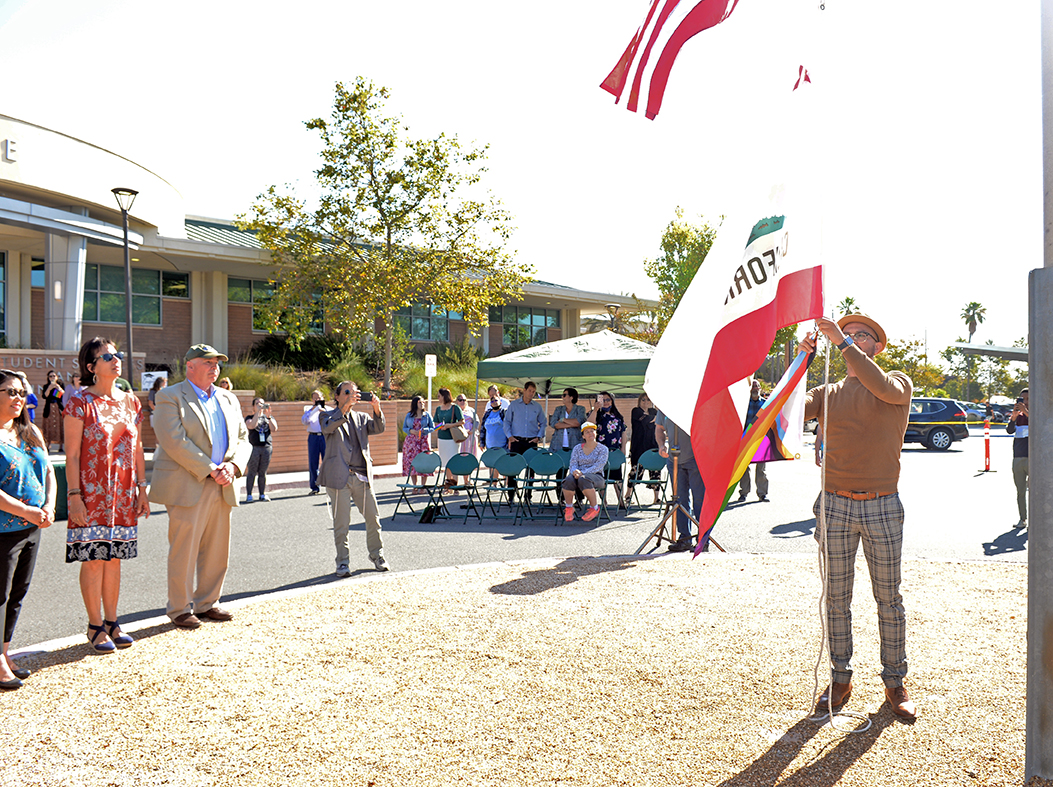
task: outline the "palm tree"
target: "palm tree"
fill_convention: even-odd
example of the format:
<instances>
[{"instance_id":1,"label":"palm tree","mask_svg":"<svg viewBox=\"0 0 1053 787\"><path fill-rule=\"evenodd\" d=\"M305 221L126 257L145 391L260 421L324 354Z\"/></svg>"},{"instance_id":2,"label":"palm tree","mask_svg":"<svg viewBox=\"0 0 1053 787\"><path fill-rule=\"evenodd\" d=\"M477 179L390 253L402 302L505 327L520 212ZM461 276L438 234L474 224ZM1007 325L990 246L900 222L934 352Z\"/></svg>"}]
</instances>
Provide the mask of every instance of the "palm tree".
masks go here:
<instances>
[{"instance_id":1,"label":"palm tree","mask_svg":"<svg viewBox=\"0 0 1053 787\"><path fill-rule=\"evenodd\" d=\"M840 311L842 316L849 314L856 314L861 313L856 301L853 297L847 296L835 307Z\"/></svg>"},{"instance_id":2,"label":"palm tree","mask_svg":"<svg viewBox=\"0 0 1053 787\"><path fill-rule=\"evenodd\" d=\"M977 302L970 302L964 307L960 316L966 324L969 334L968 341L971 343L973 335L977 329L978 325L983 323L986 313L986 308Z\"/></svg>"}]
</instances>

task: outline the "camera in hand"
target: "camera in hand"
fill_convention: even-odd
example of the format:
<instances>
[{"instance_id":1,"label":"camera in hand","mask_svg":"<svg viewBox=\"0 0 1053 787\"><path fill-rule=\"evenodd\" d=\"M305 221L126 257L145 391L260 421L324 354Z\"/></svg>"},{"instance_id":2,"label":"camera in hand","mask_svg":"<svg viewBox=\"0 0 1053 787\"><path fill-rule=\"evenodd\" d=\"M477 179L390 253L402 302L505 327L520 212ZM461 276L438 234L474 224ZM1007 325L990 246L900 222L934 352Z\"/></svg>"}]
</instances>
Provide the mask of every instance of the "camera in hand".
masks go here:
<instances>
[{"instance_id":1,"label":"camera in hand","mask_svg":"<svg viewBox=\"0 0 1053 787\"><path fill-rule=\"evenodd\" d=\"M1022 404L1024 401L1023 397L1019 397L1016 399L1016 403L1018 404Z\"/></svg>"},{"instance_id":2,"label":"camera in hand","mask_svg":"<svg viewBox=\"0 0 1053 787\"><path fill-rule=\"evenodd\" d=\"M360 392L360 401L367 402L372 401L374 397L373 393L367 392Z\"/></svg>"}]
</instances>

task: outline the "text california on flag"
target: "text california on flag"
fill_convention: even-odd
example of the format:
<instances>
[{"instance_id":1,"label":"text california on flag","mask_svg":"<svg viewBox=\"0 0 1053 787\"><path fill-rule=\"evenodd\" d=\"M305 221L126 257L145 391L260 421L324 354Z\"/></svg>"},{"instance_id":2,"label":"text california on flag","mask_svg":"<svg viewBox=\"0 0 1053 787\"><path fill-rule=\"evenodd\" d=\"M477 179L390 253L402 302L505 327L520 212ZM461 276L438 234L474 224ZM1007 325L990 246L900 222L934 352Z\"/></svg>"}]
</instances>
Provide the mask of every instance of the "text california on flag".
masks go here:
<instances>
[{"instance_id":1,"label":"text california on flag","mask_svg":"<svg viewBox=\"0 0 1053 787\"><path fill-rule=\"evenodd\" d=\"M724 21L736 7L738 0L652 0L645 19L616 65L599 87L615 96L616 103L620 100L626 87L630 86L626 108L636 113L641 97L645 97L645 113L647 118L654 119L660 108L672 66L683 45L693 36Z\"/></svg>"}]
</instances>

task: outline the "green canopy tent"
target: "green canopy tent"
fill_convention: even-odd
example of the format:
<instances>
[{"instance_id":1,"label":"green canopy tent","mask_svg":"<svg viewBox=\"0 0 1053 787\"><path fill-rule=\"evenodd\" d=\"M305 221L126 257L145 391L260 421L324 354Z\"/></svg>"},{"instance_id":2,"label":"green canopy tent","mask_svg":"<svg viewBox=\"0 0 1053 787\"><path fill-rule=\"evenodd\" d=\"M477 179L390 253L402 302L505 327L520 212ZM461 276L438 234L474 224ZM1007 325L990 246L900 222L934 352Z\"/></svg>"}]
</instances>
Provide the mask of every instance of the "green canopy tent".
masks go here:
<instances>
[{"instance_id":1,"label":"green canopy tent","mask_svg":"<svg viewBox=\"0 0 1053 787\"><path fill-rule=\"evenodd\" d=\"M614 395L642 393L646 370L655 348L651 345L605 330L598 333L587 334L548 343L516 352L479 361L476 381L483 380L505 385L521 387L530 379L537 383L539 394L546 396L552 390L558 395L564 388L573 387L581 394L595 394L605 390Z\"/></svg>"}]
</instances>

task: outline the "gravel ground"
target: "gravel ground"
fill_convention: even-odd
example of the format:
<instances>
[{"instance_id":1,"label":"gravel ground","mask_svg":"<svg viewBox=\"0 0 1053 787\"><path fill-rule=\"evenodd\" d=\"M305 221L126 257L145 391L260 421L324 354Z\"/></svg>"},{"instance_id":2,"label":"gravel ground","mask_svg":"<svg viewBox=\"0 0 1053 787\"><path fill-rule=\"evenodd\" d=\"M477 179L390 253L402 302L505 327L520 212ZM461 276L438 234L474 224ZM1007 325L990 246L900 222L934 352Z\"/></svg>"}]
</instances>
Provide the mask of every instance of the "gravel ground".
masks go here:
<instances>
[{"instance_id":1,"label":"gravel ground","mask_svg":"<svg viewBox=\"0 0 1053 787\"><path fill-rule=\"evenodd\" d=\"M1 785L83 785L539 785L1021 785L1023 781L1025 698L1026 564L905 562L910 672L907 684L919 707L917 723L902 723L883 702L874 608L862 559L856 585L856 690L846 709L867 715L871 728L855 735L809 719L819 638L817 571L814 558L731 554L566 560L493 565L345 581L316 592L258 601L239 607L235 621L183 632L162 624L141 630L134 648L111 656L88 656L85 644L22 659L36 671L22 690L3 694ZM838 726L859 727L866 722L843 717Z\"/></svg>"}]
</instances>

